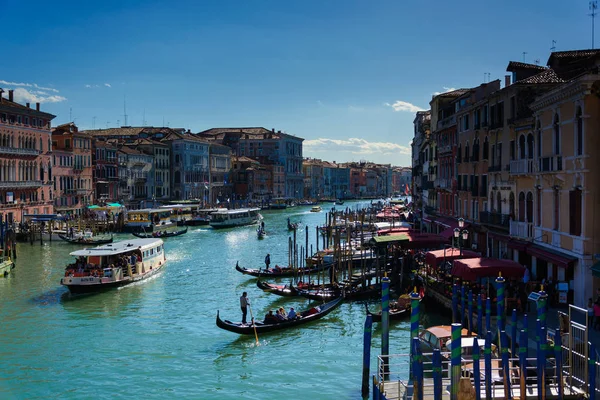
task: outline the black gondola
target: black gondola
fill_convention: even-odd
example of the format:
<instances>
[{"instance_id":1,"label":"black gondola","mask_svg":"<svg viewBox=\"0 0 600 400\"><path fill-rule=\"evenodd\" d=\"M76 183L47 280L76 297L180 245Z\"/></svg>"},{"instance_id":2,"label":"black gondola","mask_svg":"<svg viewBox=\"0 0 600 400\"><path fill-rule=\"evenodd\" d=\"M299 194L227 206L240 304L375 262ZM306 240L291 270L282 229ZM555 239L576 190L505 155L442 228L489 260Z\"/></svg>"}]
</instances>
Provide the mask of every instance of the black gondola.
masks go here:
<instances>
[{"instance_id":1,"label":"black gondola","mask_svg":"<svg viewBox=\"0 0 600 400\"><path fill-rule=\"evenodd\" d=\"M151 234L146 234L142 233L132 232L133 235L140 238L165 238L183 235L183 234L187 233L188 229L187 227L184 229L179 231L171 232L164 232L160 235L159 232L154 232Z\"/></svg>"},{"instance_id":2,"label":"black gondola","mask_svg":"<svg viewBox=\"0 0 600 400\"><path fill-rule=\"evenodd\" d=\"M258 239L264 239L264 238L266 235L266 231L264 229L260 228L258 229L257 230L257 235Z\"/></svg>"},{"instance_id":3,"label":"black gondola","mask_svg":"<svg viewBox=\"0 0 600 400\"><path fill-rule=\"evenodd\" d=\"M263 276L272 277L288 277L301 274L315 273L323 270L329 268L329 265L320 266L309 268L300 268L296 269L288 267L280 268L270 268L269 270L263 269L248 269L240 266L236 263L236 270L244 274L245 274L257 277Z\"/></svg>"},{"instance_id":4,"label":"black gondola","mask_svg":"<svg viewBox=\"0 0 600 400\"><path fill-rule=\"evenodd\" d=\"M94 239L82 237L76 238L69 238L63 234L59 234L60 239L72 244L83 245L93 245L93 246L97 245L108 244L113 242L113 236L109 239Z\"/></svg>"},{"instance_id":5,"label":"black gondola","mask_svg":"<svg viewBox=\"0 0 600 400\"><path fill-rule=\"evenodd\" d=\"M288 229L289 231L293 231L297 229L299 225L299 223L292 223L288 221L288 225L287 223Z\"/></svg>"},{"instance_id":6,"label":"black gondola","mask_svg":"<svg viewBox=\"0 0 600 400\"><path fill-rule=\"evenodd\" d=\"M257 333L264 333L293 327L311 322L319 319L325 316L341 304L343 299L340 297L317 307L313 307L306 311L298 313L299 317L295 319L282 321L277 323L265 324L266 323L256 321L254 325L252 323L248 324L243 324L240 322L235 323L227 320L221 320L218 312L217 311L216 324L219 328L240 334L255 335L255 329Z\"/></svg>"},{"instance_id":7,"label":"black gondola","mask_svg":"<svg viewBox=\"0 0 600 400\"><path fill-rule=\"evenodd\" d=\"M393 304L390 304L389 315L389 320L399 320L409 318L411 314L411 309L410 305L405 308L393 308ZM374 313L370 311L367 304L365 304L367 314L371 314L373 322L381 322L382 311ZM421 298L419 302L422 300Z\"/></svg>"},{"instance_id":8,"label":"black gondola","mask_svg":"<svg viewBox=\"0 0 600 400\"><path fill-rule=\"evenodd\" d=\"M299 294L304 297L313 300L327 301L327 300L341 296L348 300L357 300L381 297L381 284L377 285L370 285L366 287L359 286L351 287L346 286L346 287L329 288L313 290L299 290Z\"/></svg>"},{"instance_id":9,"label":"black gondola","mask_svg":"<svg viewBox=\"0 0 600 400\"><path fill-rule=\"evenodd\" d=\"M277 285L262 281L261 282L260 277L257 281L257 286L264 291L267 292L286 297L299 296L299 290L307 290L316 289L322 286L315 283L309 283L299 282L296 287L291 283L288 285Z\"/></svg>"}]
</instances>

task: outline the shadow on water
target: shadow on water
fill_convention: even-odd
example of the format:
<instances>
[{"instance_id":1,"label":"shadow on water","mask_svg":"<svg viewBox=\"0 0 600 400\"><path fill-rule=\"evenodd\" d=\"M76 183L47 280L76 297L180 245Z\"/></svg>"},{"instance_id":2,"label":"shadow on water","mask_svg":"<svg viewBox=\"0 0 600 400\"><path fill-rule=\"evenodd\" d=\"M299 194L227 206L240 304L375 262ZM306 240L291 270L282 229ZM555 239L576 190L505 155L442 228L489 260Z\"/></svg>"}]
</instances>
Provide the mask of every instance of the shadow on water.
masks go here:
<instances>
[{"instance_id":1,"label":"shadow on water","mask_svg":"<svg viewBox=\"0 0 600 400\"><path fill-rule=\"evenodd\" d=\"M70 295L67 289L62 287L58 287L58 288L42 293L39 295L31 298L30 301L34 304L38 306L49 306L56 305L64 301L65 296Z\"/></svg>"}]
</instances>

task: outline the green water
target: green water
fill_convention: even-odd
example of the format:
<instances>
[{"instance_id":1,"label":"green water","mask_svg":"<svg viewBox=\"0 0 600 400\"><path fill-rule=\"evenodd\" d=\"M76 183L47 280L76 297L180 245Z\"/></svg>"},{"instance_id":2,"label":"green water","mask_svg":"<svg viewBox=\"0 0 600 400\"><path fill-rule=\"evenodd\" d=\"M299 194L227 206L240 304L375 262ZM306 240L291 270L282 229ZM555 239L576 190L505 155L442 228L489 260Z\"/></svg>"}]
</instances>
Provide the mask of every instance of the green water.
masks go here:
<instances>
[{"instance_id":1,"label":"green water","mask_svg":"<svg viewBox=\"0 0 600 400\"><path fill-rule=\"evenodd\" d=\"M234 270L236 260L242 266L261 267L266 253L271 253L272 264L286 264L288 244L287 217L310 227L310 243L315 244L315 226L324 222L331 205L325 204L321 213L310 213L310 207L297 207L286 210L263 212L268 236L263 240L256 239L255 226L216 231L208 227L191 227L186 235L164 240L168 263L163 272L150 280L105 293L73 299L59 283L71 251L80 247L60 242L32 245L19 243L17 267L9 277L0 281L0 399L111 399L116 398L143 399L360 399L362 364L362 340L365 312L363 303L346 303L319 322L299 328L262 335L258 347L253 337L242 337L219 329L214 325L217 308L225 319L240 320L239 297L244 290L248 292L253 311L262 318L268 310L280 305L304 310L309 300L278 297L258 290L253 279ZM392 323L390 342L390 353L407 353L409 320ZM375 328L371 373L375 371L375 357L380 347L380 330ZM304 244L304 228L298 231L298 241ZM115 240L133 238L127 235L118 235ZM348 202L344 206L357 206L356 202Z\"/></svg>"}]
</instances>

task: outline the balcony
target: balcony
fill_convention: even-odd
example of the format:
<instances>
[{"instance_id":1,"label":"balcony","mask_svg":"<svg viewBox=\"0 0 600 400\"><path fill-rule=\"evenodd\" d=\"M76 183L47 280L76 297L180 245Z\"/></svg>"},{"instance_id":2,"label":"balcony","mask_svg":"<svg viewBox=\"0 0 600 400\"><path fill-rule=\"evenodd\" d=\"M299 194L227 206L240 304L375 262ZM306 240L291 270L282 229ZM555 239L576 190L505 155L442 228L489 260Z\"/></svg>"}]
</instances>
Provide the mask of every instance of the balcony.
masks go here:
<instances>
[{"instance_id":1,"label":"balcony","mask_svg":"<svg viewBox=\"0 0 600 400\"><path fill-rule=\"evenodd\" d=\"M488 172L498 172L502 171L502 166L500 165L488 165Z\"/></svg>"},{"instance_id":2,"label":"balcony","mask_svg":"<svg viewBox=\"0 0 600 400\"><path fill-rule=\"evenodd\" d=\"M510 161L509 170L510 175L526 175L530 174L534 172L534 163L533 159L523 159L517 160Z\"/></svg>"},{"instance_id":3,"label":"balcony","mask_svg":"<svg viewBox=\"0 0 600 400\"><path fill-rule=\"evenodd\" d=\"M439 121L438 120L437 127L438 130L443 129L449 126L456 125L456 116L454 115L451 116L446 118Z\"/></svg>"},{"instance_id":4,"label":"balcony","mask_svg":"<svg viewBox=\"0 0 600 400\"><path fill-rule=\"evenodd\" d=\"M25 189L38 188L42 186L44 182L40 181L2 181L4 182L0 182L0 189Z\"/></svg>"},{"instance_id":5,"label":"balcony","mask_svg":"<svg viewBox=\"0 0 600 400\"><path fill-rule=\"evenodd\" d=\"M438 148L438 152L439 154L443 154L450 153L452 150L452 145L446 145L444 146L439 146Z\"/></svg>"},{"instance_id":6,"label":"balcony","mask_svg":"<svg viewBox=\"0 0 600 400\"><path fill-rule=\"evenodd\" d=\"M508 229L510 220L509 215L498 213L485 211L480 213L480 222L483 224L487 224L505 228Z\"/></svg>"},{"instance_id":7,"label":"balcony","mask_svg":"<svg viewBox=\"0 0 600 400\"><path fill-rule=\"evenodd\" d=\"M42 153L41 152L40 150L34 149L19 148L5 147L0 146L0 154L21 156L34 157L35 157Z\"/></svg>"},{"instance_id":8,"label":"balcony","mask_svg":"<svg viewBox=\"0 0 600 400\"><path fill-rule=\"evenodd\" d=\"M436 180L436 186L437 186L442 189L449 189L451 186L451 180L446 178L439 178L437 179Z\"/></svg>"},{"instance_id":9,"label":"balcony","mask_svg":"<svg viewBox=\"0 0 600 400\"><path fill-rule=\"evenodd\" d=\"M510 221L510 225L509 230L510 236L519 238L524 239L529 239L533 238L533 223L516 221Z\"/></svg>"},{"instance_id":10,"label":"balcony","mask_svg":"<svg viewBox=\"0 0 600 400\"><path fill-rule=\"evenodd\" d=\"M145 177L136 177L134 180L135 184L145 184L147 182L147 178Z\"/></svg>"},{"instance_id":11,"label":"balcony","mask_svg":"<svg viewBox=\"0 0 600 400\"><path fill-rule=\"evenodd\" d=\"M540 173L553 172L562 171L562 156L554 156L550 157L543 157L538 159L538 170Z\"/></svg>"},{"instance_id":12,"label":"balcony","mask_svg":"<svg viewBox=\"0 0 600 400\"><path fill-rule=\"evenodd\" d=\"M76 192L78 195L84 195L88 194L89 190L85 189L77 189Z\"/></svg>"}]
</instances>

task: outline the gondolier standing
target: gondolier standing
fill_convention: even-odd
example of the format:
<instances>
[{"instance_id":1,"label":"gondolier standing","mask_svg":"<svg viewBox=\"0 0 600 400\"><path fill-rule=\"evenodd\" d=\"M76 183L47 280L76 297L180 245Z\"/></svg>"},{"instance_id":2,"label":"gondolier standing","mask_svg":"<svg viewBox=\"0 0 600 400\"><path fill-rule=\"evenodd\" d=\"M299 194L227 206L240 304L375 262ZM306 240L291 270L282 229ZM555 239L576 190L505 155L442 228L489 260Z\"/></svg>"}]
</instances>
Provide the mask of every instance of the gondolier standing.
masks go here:
<instances>
[{"instance_id":1,"label":"gondolier standing","mask_svg":"<svg viewBox=\"0 0 600 400\"><path fill-rule=\"evenodd\" d=\"M270 264L270 254L266 254L268 255L265 258L266 271L267 269L268 271Z\"/></svg>"},{"instance_id":2,"label":"gondolier standing","mask_svg":"<svg viewBox=\"0 0 600 400\"><path fill-rule=\"evenodd\" d=\"M242 313L242 324L246 324L247 308L249 304L249 301L247 297L247 292L243 292L242 296L240 298L240 305Z\"/></svg>"}]
</instances>

